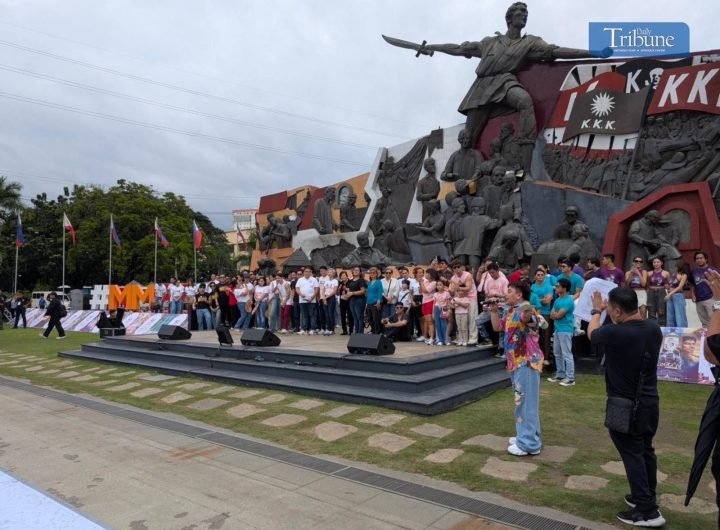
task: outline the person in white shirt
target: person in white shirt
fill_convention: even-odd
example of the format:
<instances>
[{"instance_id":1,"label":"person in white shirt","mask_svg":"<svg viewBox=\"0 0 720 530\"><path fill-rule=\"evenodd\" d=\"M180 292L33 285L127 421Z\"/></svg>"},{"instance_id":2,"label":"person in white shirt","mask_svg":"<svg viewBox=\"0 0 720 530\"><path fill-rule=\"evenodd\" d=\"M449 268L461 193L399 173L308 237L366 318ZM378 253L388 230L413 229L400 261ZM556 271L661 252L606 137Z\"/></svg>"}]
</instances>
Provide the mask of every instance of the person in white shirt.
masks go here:
<instances>
[{"instance_id":1,"label":"person in white shirt","mask_svg":"<svg viewBox=\"0 0 720 530\"><path fill-rule=\"evenodd\" d=\"M337 295L339 284L338 280L335 277L335 269L329 269L320 300L325 318L325 329L321 332L327 336L333 335L334 333L336 319Z\"/></svg>"},{"instance_id":2,"label":"person in white shirt","mask_svg":"<svg viewBox=\"0 0 720 530\"><path fill-rule=\"evenodd\" d=\"M167 292L167 288L165 284L161 283L156 283L154 286L154 297L152 310L156 313L160 313L163 312L163 301L165 296Z\"/></svg>"},{"instance_id":3,"label":"person in white shirt","mask_svg":"<svg viewBox=\"0 0 720 530\"><path fill-rule=\"evenodd\" d=\"M317 278L319 287L319 292L318 303L316 307L317 315L317 321L318 329L323 334L325 334L326 327L324 307L322 300L324 296L324 291L326 283L328 279L328 268L324 265L319 268L320 276Z\"/></svg>"},{"instance_id":4,"label":"person in white shirt","mask_svg":"<svg viewBox=\"0 0 720 530\"><path fill-rule=\"evenodd\" d=\"M284 288L285 281L281 273L275 273L275 279L270 283L271 291L270 295L269 318L269 330L274 333L276 331L280 317L281 293Z\"/></svg>"},{"instance_id":5,"label":"person in white shirt","mask_svg":"<svg viewBox=\"0 0 720 530\"><path fill-rule=\"evenodd\" d=\"M184 305L183 296L185 293L185 287L176 278L175 284L170 286L170 314L182 314Z\"/></svg>"},{"instance_id":6,"label":"person in white shirt","mask_svg":"<svg viewBox=\"0 0 720 530\"><path fill-rule=\"evenodd\" d=\"M280 333L287 333L291 328L291 317L293 310L293 301L294 295L290 281L291 273L286 274L283 282L280 287L280 309L281 329Z\"/></svg>"},{"instance_id":7,"label":"person in white shirt","mask_svg":"<svg viewBox=\"0 0 720 530\"><path fill-rule=\"evenodd\" d=\"M296 289L299 299L301 322L301 329L299 334L315 334L317 301L319 294L319 284L318 280L312 276L312 268L306 267L303 271L303 276L297 280Z\"/></svg>"},{"instance_id":8,"label":"person in white shirt","mask_svg":"<svg viewBox=\"0 0 720 530\"><path fill-rule=\"evenodd\" d=\"M234 326L235 329L248 329L250 326L252 318L252 298L254 294L253 290L254 286L249 282L247 277L242 277L236 285L234 292L240 316Z\"/></svg>"},{"instance_id":9,"label":"person in white shirt","mask_svg":"<svg viewBox=\"0 0 720 530\"><path fill-rule=\"evenodd\" d=\"M383 299L381 313L381 318L389 318L395 314L395 305L396 305L400 288L398 279L393 277L393 270L390 268L385 268L382 280L381 281L383 292Z\"/></svg>"},{"instance_id":10,"label":"person in white shirt","mask_svg":"<svg viewBox=\"0 0 720 530\"><path fill-rule=\"evenodd\" d=\"M257 285L254 290L255 307L253 310L253 314L255 314L256 320L256 329L264 329L266 326L266 312L271 291L271 287L266 282L266 278L260 275L257 279Z\"/></svg>"}]
</instances>

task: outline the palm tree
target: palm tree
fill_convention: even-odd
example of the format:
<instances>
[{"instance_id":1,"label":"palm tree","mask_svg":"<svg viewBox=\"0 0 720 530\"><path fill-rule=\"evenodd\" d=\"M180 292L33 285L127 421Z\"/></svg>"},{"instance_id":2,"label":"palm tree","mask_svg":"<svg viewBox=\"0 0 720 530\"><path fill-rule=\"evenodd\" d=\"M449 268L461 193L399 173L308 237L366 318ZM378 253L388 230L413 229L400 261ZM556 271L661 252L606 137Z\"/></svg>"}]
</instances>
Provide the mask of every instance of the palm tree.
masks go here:
<instances>
[{"instance_id":1,"label":"palm tree","mask_svg":"<svg viewBox=\"0 0 720 530\"><path fill-rule=\"evenodd\" d=\"M8 177L0 176L0 212L7 214L16 211L22 207L21 200L21 195L22 185L17 182L9 182L7 178Z\"/></svg>"}]
</instances>

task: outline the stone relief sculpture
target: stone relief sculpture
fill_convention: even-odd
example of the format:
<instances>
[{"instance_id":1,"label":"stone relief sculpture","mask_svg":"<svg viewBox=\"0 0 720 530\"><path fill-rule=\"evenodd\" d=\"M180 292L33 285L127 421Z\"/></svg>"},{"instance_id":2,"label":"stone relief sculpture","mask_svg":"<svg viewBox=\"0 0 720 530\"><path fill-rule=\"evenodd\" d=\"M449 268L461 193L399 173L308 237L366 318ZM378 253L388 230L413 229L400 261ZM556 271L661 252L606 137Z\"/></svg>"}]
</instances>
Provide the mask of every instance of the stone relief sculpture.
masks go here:
<instances>
[{"instance_id":1,"label":"stone relief sculpture","mask_svg":"<svg viewBox=\"0 0 720 530\"><path fill-rule=\"evenodd\" d=\"M392 259L380 251L370 246L368 232L359 232L357 235L357 241L359 246L342 259L341 263L343 267L351 268L357 266L365 268L373 266L382 266L396 264Z\"/></svg>"},{"instance_id":2,"label":"stone relief sculpture","mask_svg":"<svg viewBox=\"0 0 720 530\"><path fill-rule=\"evenodd\" d=\"M661 231L662 224L660 213L656 210L649 210L642 219L637 220L632 223L628 232L628 238L630 242L628 246L626 268L632 267L632 260L637 256L642 257L647 263L651 257L662 257L666 270L672 270L674 263L681 255L679 251L675 246L676 242L668 241Z\"/></svg>"},{"instance_id":3,"label":"stone relief sculpture","mask_svg":"<svg viewBox=\"0 0 720 530\"><path fill-rule=\"evenodd\" d=\"M260 250L266 253L275 243L278 248L285 248L290 246L292 238L292 233L289 225L279 220L271 213L267 217L267 224L262 230L258 239Z\"/></svg>"},{"instance_id":4,"label":"stone relief sculpture","mask_svg":"<svg viewBox=\"0 0 720 530\"><path fill-rule=\"evenodd\" d=\"M581 259L580 263L584 264L591 258L597 258L601 253L589 237L589 227L583 223L578 222L573 227L571 233L571 237L573 241L572 245L567 250L567 255L578 254Z\"/></svg>"},{"instance_id":5,"label":"stone relief sculpture","mask_svg":"<svg viewBox=\"0 0 720 530\"><path fill-rule=\"evenodd\" d=\"M485 215L485 202L483 198L479 197L474 197L471 202L470 215L466 215L458 220L458 224L461 234L461 239L453 242L453 255L459 258L471 267L474 275L480 265L481 261L484 256L483 251L485 237L489 231L499 227L500 222Z\"/></svg>"},{"instance_id":6,"label":"stone relief sculpture","mask_svg":"<svg viewBox=\"0 0 720 530\"><path fill-rule=\"evenodd\" d=\"M351 192L347 197L347 201L344 205L340 207L340 230L343 232L352 232L357 231L359 227L354 226L351 220L356 209L357 194Z\"/></svg>"},{"instance_id":7,"label":"stone relief sculpture","mask_svg":"<svg viewBox=\"0 0 720 530\"><path fill-rule=\"evenodd\" d=\"M568 206L565 210L565 221L556 227L553 237L553 239L559 240L564 239L572 239L572 231L574 226L579 220L579 211L577 207L573 206Z\"/></svg>"},{"instance_id":8,"label":"stone relief sculpture","mask_svg":"<svg viewBox=\"0 0 720 530\"><path fill-rule=\"evenodd\" d=\"M319 199L315 202L312 226L321 234L332 234L338 227L332 216L332 206L335 200L336 194L335 188L329 187L325 189L325 196Z\"/></svg>"},{"instance_id":9,"label":"stone relief sculpture","mask_svg":"<svg viewBox=\"0 0 720 530\"><path fill-rule=\"evenodd\" d=\"M491 246L491 252L502 245L502 241L506 233L510 232L517 233L518 237L514 251L518 259L531 257L533 253L533 248L526 230L517 220L513 218L513 210L511 205L503 205L500 209L500 220L502 223L496 234Z\"/></svg>"},{"instance_id":10,"label":"stone relief sculpture","mask_svg":"<svg viewBox=\"0 0 720 530\"><path fill-rule=\"evenodd\" d=\"M419 180L417 184L416 194L415 199L421 202L422 206L422 220L424 221L429 214L429 208L428 203L433 200L437 199L440 192L440 184L436 177L436 164L434 158L429 158L424 161L423 166L426 171L426 175Z\"/></svg>"},{"instance_id":11,"label":"stone relief sculpture","mask_svg":"<svg viewBox=\"0 0 720 530\"><path fill-rule=\"evenodd\" d=\"M458 134L459 149L452 153L441 176L441 180L446 181L455 181L459 179L472 180L480 173L480 167L483 161L483 157L480 152L472 147L470 135L468 131L463 128Z\"/></svg>"}]
</instances>

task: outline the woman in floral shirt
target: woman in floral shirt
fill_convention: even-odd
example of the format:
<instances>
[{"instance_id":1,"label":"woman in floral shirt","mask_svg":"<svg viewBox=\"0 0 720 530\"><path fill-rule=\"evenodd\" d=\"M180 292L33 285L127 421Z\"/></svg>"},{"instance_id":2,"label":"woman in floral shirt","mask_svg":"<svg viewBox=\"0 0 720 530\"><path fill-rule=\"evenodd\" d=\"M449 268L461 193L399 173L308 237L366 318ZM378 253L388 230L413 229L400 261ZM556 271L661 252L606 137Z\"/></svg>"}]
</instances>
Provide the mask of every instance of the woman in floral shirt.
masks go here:
<instances>
[{"instance_id":1,"label":"woman in floral shirt","mask_svg":"<svg viewBox=\"0 0 720 530\"><path fill-rule=\"evenodd\" d=\"M543 353L539 346L538 321L534 307L528 301L531 293L529 285L525 282L514 282L509 285L507 298L508 310L502 320L498 313L497 304L491 304L489 308L493 327L496 332L504 332L504 346L507 359L507 369L510 373L515 397L516 436L509 439L508 453L517 456L538 455L542 449L540 433L539 402L540 378L543 367Z\"/></svg>"}]
</instances>

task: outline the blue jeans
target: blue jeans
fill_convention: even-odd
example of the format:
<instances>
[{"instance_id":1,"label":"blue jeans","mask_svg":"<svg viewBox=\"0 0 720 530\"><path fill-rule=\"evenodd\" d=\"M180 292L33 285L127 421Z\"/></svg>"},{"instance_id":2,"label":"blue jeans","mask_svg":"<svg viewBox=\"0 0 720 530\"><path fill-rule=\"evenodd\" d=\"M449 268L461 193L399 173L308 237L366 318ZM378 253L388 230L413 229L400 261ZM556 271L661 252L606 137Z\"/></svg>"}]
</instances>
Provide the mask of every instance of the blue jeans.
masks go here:
<instances>
[{"instance_id":1,"label":"blue jeans","mask_svg":"<svg viewBox=\"0 0 720 530\"><path fill-rule=\"evenodd\" d=\"M573 332L558 332L556 331L554 335L553 351L556 365L556 373L555 377L559 379L566 379L574 381L575 372L573 352L572 347Z\"/></svg>"},{"instance_id":2,"label":"blue jeans","mask_svg":"<svg viewBox=\"0 0 720 530\"><path fill-rule=\"evenodd\" d=\"M441 310L436 304L433 309L433 316L435 324L435 328L436 338L438 343L444 343L448 342L447 337L447 332L448 320L440 318L440 314Z\"/></svg>"},{"instance_id":3,"label":"blue jeans","mask_svg":"<svg viewBox=\"0 0 720 530\"><path fill-rule=\"evenodd\" d=\"M246 302L238 302L237 306L239 311L240 315L234 327L236 329L247 329L250 327L251 319L251 314L246 309Z\"/></svg>"},{"instance_id":4,"label":"blue jeans","mask_svg":"<svg viewBox=\"0 0 720 530\"><path fill-rule=\"evenodd\" d=\"M258 304L256 314L255 313L256 321L256 328L266 328L266 319L265 314L267 307L267 301L263 301Z\"/></svg>"},{"instance_id":5,"label":"blue jeans","mask_svg":"<svg viewBox=\"0 0 720 530\"><path fill-rule=\"evenodd\" d=\"M196 309L196 316L199 330L210 330L214 329L211 316L209 309Z\"/></svg>"},{"instance_id":6,"label":"blue jeans","mask_svg":"<svg viewBox=\"0 0 720 530\"><path fill-rule=\"evenodd\" d=\"M277 328L277 323L279 319L280 313L280 300L278 295L276 295L270 300L269 311L269 330L274 333Z\"/></svg>"},{"instance_id":7,"label":"blue jeans","mask_svg":"<svg viewBox=\"0 0 720 530\"><path fill-rule=\"evenodd\" d=\"M382 318L389 318L395 315L396 311L395 310L395 305L393 304L383 304L381 311L381 314Z\"/></svg>"},{"instance_id":8,"label":"blue jeans","mask_svg":"<svg viewBox=\"0 0 720 530\"><path fill-rule=\"evenodd\" d=\"M359 296L353 296L349 301L349 305L353 319L354 333L364 333L365 318L364 316L365 310L365 301L363 297Z\"/></svg>"},{"instance_id":9,"label":"blue jeans","mask_svg":"<svg viewBox=\"0 0 720 530\"><path fill-rule=\"evenodd\" d=\"M672 295L667 302L667 327L677 327L686 328L688 325L686 310L686 301L683 292L679 292Z\"/></svg>"},{"instance_id":10,"label":"blue jeans","mask_svg":"<svg viewBox=\"0 0 720 530\"><path fill-rule=\"evenodd\" d=\"M526 365L516 369L511 375L511 379L515 398L516 445L522 450L530 453L540 451L542 447L539 412L540 382L540 373Z\"/></svg>"},{"instance_id":11,"label":"blue jeans","mask_svg":"<svg viewBox=\"0 0 720 530\"><path fill-rule=\"evenodd\" d=\"M308 332L315 329L316 325L316 303L299 303L300 309L301 330Z\"/></svg>"},{"instance_id":12,"label":"blue jeans","mask_svg":"<svg viewBox=\"0 0 720 530\"><path fill-rule=\"evenodd\" d=\"M325 318L325 328L327 331L334 332L336 321L336 309L337 303L336 299L333 295L332 297L328 298L326 304L322 304L322 308L324 312Z\"/></svg>"},{"instance_id":13,"label":"blue jeans","mask_svg":"<svg viewBox=\"0 0 720 530\"><path fill-rule=\"evenodd\" d=\"M182 314L184 306L184 302L182 299L177 301L171 300L170 303L170 313L173 314Z\"/></svg>"}]
</instances>

